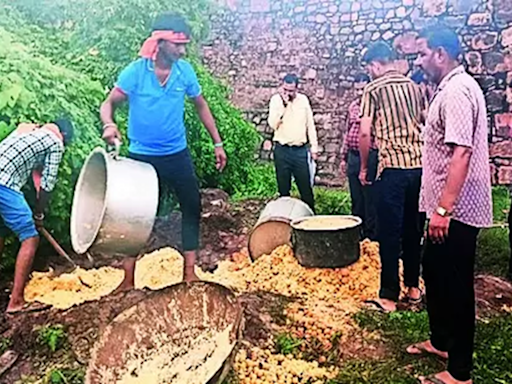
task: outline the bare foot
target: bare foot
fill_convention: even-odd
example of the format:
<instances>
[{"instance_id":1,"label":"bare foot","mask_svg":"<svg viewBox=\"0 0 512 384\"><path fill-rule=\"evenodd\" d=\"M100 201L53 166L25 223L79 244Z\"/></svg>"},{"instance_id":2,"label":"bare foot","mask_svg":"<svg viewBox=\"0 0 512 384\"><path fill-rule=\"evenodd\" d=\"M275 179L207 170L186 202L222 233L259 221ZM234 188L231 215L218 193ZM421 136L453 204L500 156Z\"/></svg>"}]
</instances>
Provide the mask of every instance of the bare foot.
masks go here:
<instances>
[{"instance_id":1,"label":"bare foot","mask_svg":"<svg viewBox=\"0 0 512 384\"><path fill-rule=\"evenodd\" d=\"M422 356L420 355L430 354L435 355L443 359L448 359L448 353L439 350L435 348L432 344L430 340L428 340L423 342L411 345L405 350L411 355L415 355Z\"/></svg>"},{"instance_id":2,"label":"bare foot","mask_svg":"<svg viewBox=\"0 0 512 384\"><path fill-rule=\"evenodd\" d=\"M40 312L51 308L51 305L38 302L23 302L22 304L14 303L10 303L7 308L5 313L8 315L14 315L26 313Z\"/></svg>"},{"instance_id":3,"label":"bare foot","mask_svg":"<svg viewBox=\"0 0 512 384\"><path fill-rule=\"evenodd\" d=\"M448 371L444 371L433 376L425 377L420 377L419 379L422 384L472 384L472 380L464 381L459 381L455 379L451 375Z\"/></svg>"},{"instance_id":4,"label":"bare foot","mask_svg":"<svg viewBox=\"0 0 512 384\"><path fill-rule=\"evenodd\" d=\"M13 300L11 299L8 304L6 311L7 314L11 314L16 313L22 310L27 304L28 303L23 300L24 301L19 301Z\"/></svg>"},{"instance_id":5,"label":"bare foot","mask_svg":"<svg viewBox=\"0 0 512 384\"><path fill-rule=\"evenodd\" d=\"M185 268L184 272L183 279L185 282L189 282L200 281L199 277L196 274L194 268Z\"/></svg>"},{"instance_id":6,"label":"bare foot","mask_svg":"<svg viewBox=\"0 0 512 384\"><path fill-rule=\"evenodd\" d=\"M408 287L408 292L407 297L415 301L420 300L422 296L422 292L419 288L411 287L409 289Z\"/></svg>"}]
</instances>

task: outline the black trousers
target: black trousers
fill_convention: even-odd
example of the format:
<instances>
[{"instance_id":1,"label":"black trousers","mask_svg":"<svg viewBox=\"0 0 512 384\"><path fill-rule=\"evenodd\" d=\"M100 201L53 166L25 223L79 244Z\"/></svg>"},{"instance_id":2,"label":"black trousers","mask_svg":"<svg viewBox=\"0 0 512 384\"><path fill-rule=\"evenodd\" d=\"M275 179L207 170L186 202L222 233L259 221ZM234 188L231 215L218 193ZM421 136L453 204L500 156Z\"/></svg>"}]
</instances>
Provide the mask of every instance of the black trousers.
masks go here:
<instances>
[{"instance_id":1,"label":"black trousers","mask_svg":"<svg viewBox=\"0 0 512 384\"><path fill-rule=\"evenodd\" d=\"M434 244L428 238L423 260L423 274L426 286L427 307L429 318L431 334L431 341L434 347L449 354L448 371L456 380L465 381L470 380L470 373L472 369L472 359L474 343L475 321L474 269L477 237L480 229L452 220L450 225L448 237L443 244Z\"/></svg>"},{"instance_id":2,"label":"black trousers","mask_svg":"<svg viewBox=\"0 0 512 384\"><path fill-rule=\"evenodd\" d=\"M360 165L361 163L359 151L354 151L350 150L348 154L347 167L347 174L352 204L352 214L359 217L363 220L363 224L361 238L368 238L373 241L377 240L377 212L375 188L374 182L376 177L378 162L378 152L372 149L369 154L368 165L368 178L366 178L374 184L368 186L362 186L359 180Z\"/></svg>"},{"instance_id":3,"label":"black trousers","mask_svg":"<svg viewBox=\"0 0 512 384\"><path fill-rule=\"evenodd\" d=\"M389 169L384 170L376 184L378 197L377 207L381 264L381 288L379 294L381 298L398 301L400 292L399 269L399 259L402 258L404 267L404 282L407 287L418 287L419 283L421 252L421 241L424 229L425 215L419 212L419 199L422 169Z\"/></svg>"},{"instance_id":4,"label":"black trousers","mask_svg":"<svg viewBox=\"0 0 512 384\"><path fill-rule=\"evenodd\" d=\"M157 173L160 185L160 191L165 190L167 188L174 192L178 200L182 214L182 246L184 251L193 251L198 249L199 245L200 214L201 212L201 200L198 182L195 173L191 157L188 148L178 153L165 156L154 156L142 155L130 153L129 157L133 159L151 164L155 169Z\"/></svg>"},{"instance_id":5,"label":"black trousers","mask_svg":"<svg viewBox=\"0 0 512 384\"><path fill-rule=\"evenodd\" d=\"M314 211L314 197L311 182L308 158L308 150L307 146L289 146L276 143L274 150L274 160L278 186L280 196L290 196L291 184L292 175L295 180L302 200Z\"/></svg>"}]
</instances>

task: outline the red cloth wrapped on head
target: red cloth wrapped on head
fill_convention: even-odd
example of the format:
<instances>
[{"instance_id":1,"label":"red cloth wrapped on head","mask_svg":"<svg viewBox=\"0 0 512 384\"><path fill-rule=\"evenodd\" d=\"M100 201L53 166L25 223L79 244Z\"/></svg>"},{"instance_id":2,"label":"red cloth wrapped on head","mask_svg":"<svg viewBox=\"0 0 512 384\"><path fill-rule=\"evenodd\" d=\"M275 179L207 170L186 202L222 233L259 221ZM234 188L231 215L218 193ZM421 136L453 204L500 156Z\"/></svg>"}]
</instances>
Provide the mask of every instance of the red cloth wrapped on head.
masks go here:
<instances>
[{"instance_id":1,"label":"red cloth wrapped on head","mask_svg":"<svg viewBox=\"0 0 512 384\"><path fill-rule=\"evenodd\" d=\"M143 58L151 59L155 59L158 51L158 40L165 40L175 44L185 44L190 42L190 38L185 34L180 32L168 31L154 31L150 37L144 42L139 52L139 56Z\"/></svg>"}]
</instances>

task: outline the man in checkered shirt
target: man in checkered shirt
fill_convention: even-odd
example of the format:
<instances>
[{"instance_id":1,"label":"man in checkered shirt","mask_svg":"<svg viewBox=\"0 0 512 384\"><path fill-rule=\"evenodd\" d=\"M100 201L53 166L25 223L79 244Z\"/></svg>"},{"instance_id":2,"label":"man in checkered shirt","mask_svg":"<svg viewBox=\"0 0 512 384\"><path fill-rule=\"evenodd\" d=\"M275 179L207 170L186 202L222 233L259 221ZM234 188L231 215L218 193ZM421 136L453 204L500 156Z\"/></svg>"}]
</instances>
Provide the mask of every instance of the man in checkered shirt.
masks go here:
<instances>
[{"instance_id":1,"label":"man in checkered shirt","mask_svg":"<svg viewBox=\"0 0 512 384\"><path fill-rule=\"evenodd\" d=\"M57 176L65 145L70 141L73 135L73 125L67 120L62 119L55 122L41 126L33 124L20 124L17 129L0 143L0 256L3 250L5 237L12 231L19 239L21 246L17 256L13 289L6 313L11 314L40 310L46 308L38 303L27 304L24 299L24 289L39 242L39 238L37 229L43 226L44 212L50 195L57 181ZM38 196L34 216L21 190L32 175L35 186L38 191Z\"/></svg>"}]
</instances>

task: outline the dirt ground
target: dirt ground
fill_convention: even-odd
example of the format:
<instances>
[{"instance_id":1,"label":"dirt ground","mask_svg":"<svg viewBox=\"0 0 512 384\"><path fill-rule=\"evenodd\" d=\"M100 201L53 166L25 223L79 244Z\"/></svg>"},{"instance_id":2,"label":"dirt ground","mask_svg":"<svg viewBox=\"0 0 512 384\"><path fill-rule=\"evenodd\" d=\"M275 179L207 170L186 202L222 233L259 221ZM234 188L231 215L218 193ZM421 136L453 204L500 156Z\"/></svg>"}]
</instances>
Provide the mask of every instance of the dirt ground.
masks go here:
<instances>
[{"instance_id":1,"label":"dirt ground","mask_svg":"<svg viewBox=\"0 0 512 384\"><path fill-rule=\"evenodd\" d=\"M86 367L92 347L102 329L115 317L120 313L146 297L149 291L135 291L105 297L98 301L90 302L62 311L54 309L39 313L7 318L3 314L8 298L6 287L0 287L0 339L9 338L13 343L13 348L21 355L15 366L0 378L0 384L13 384L24 375L38 375L58 359L58 355L47 356L37 342L37 326L60 324L64 326L69 340L69 354L76 365ZM224 259L246 247L248 235L265 203L261 201L247 201L230 204L226 193L216 190L206 190L203 194L201 263L209 264ZM245 332L243 338L255 345L264 347L269 344L270 336L280 331L286 320L283 310L292 299L274 294L257 292L243 294L240 298L244 308L245 320ZM492 276L479 276L476 280L476 291L478 299L479 316L487 316L499 312L512 310L512 285ZM144 253L169 246L179 249L181 232L179 214L174 213L167 218L159 218ZM377 341L368 341L365 335L355 334L338 346L339 351L338 358L356 358L373 359L386 354L386 347Z\"/></svg>"}]
</instances>

